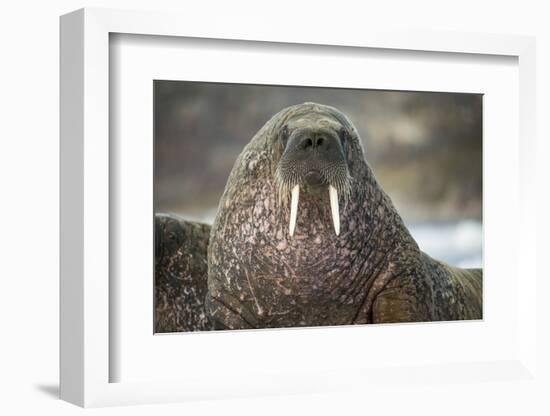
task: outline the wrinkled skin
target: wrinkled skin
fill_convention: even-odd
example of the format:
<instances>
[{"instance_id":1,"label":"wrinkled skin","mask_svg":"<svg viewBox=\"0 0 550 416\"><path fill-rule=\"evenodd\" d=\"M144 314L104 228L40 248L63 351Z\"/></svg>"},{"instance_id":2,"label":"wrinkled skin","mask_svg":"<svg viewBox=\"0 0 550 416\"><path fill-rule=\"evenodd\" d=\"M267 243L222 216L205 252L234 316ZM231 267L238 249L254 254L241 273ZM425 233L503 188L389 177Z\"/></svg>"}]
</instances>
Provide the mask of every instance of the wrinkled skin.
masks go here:
<instances>
[{"instance_id":1,"label":"wrinkled skin","mask_svg":"<svg viewBox=\"0 0 550 416\"><path fill-rule=\"evenodd\" d=\"M366 161L357 131L345 116L336 109L318 104L307 103L284 109L269 120L245 148L236 162L219 205L217 216L211 230L208 252L208 292L206 300L207 311L216 329L258 328L476 319L482 318L482 270L460 270L434 260L420 251L386 194L382 191ZM300 127L317 131L329 129L340 137L350 179L348 202L340 201L341 233L337 236L333 230L327 186L310 189L304 177L298 179L303 186L297 213L296 230L292 238L289 233L290 214L288 188L282 187L276 179L277 168L285 151L285 141L280 139L282 131L292 132Z\"/></svg>"},{"instance_id":2,"label":"wrinkled skin","mask_svg":"<svg viewBox=\"0 0 550 416\"><path fill-rule=\"evenodd\" d=\"M210 226L186 221L171 215L156 214L155 220L155 332L177 332L212 329L212 325L205 310L205 298L207 290L207 249L210 230Z\"/></svg>"}]
</instances>

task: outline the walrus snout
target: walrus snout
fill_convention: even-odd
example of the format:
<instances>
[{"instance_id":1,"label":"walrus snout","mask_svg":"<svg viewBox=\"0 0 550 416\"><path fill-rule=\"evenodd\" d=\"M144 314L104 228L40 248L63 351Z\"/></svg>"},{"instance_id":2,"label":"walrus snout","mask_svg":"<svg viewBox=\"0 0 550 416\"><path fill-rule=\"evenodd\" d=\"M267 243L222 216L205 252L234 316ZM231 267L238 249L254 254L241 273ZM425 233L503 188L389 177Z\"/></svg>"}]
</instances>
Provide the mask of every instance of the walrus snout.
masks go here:
<instances>
[{"instance_id":1,"label":"walrus snout","mask_svg":"<svg viewBox=\"0 0 550 416\"><path fill-rule=\"evenodd\" d=\"M280 191L284 193L290 188L291 199L289 233L292 238L294 233L299 203L300 186L308 185L310 191L314 188L317 192L322 188L329 190L329 198L335 234L338 236L340 232L339 203L338 198L338 188L343 190L348 179L348 170L346 160L337 134L327 129L323 131L316 131L309 129L299 129L295 134L291 135L278 167L279 183L283 184Z\"/></svg>"},{"instance_id":2,"label":"walrus snout","mask_svg":"<svg viewBox=\"0 0 550 416\"><path fill-rule=\"evenodd\" d=\"M288 139L285 150L283 154L283 159L291 161L323 161L328 163L335 162L343 162L345 158L339 136L334 130L327 128L320 129L310 128L298 128L293 131Z\"/></svg>"},{"instance_id":3,"label":"walrus snout","mask_svg":"<svg viewBox=\"0 0 550 416\"><path fill-rule=\"evenodd\" d=\"M300 191L319 193L328 191L331 211L335 234L338 236L340 232L339 203L340 198L346 199L350 191L351 182L344 144L346 129L342 121L322 108L314 105L304 107L305 111L287 119L286 123L280 127L277 136L281 151L276 170L275 178L279 193L279 201L283 201L290 196L290 211L289 236L293 236L296 224L297 213L299 208Z\"/></svg>"}]
</instances>

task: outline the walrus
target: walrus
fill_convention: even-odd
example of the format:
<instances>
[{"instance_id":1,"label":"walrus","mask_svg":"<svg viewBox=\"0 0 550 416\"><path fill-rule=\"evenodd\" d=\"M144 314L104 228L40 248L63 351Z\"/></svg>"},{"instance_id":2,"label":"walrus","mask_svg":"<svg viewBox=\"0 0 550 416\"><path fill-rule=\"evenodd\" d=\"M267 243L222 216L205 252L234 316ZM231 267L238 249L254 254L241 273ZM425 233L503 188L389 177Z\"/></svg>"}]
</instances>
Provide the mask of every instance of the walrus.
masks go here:
<instances>
[{"instance_id":1,"label":"walrus","mask_svg":"<svg viewBox=\"0 0 550 416\"><path fill-rule=\"evenodd\" d=\"M310 102L283 109L266 123L243 150L235 163L220 201L213 227L162 214L156 215L156 332L207 330L459 320L482 318L482 271L478 269L459 269L436 260L421 251L407 229L388 196L381 188L367 162L358 132L346 115L332 107Z\"/></svg>"},{"instance_id":2,"label":"walrus","mask_svg":"<svg viewBox=\"0 0 550 416\"><path fill-rule=\"evenodd\" d=\"M174 215L158 214L155 217L155 332L177 332L209 330L212 326L205 308L205 304L207 289L207 250L210 232L210 225L185 220Z\"/></svg>"},{"instance_id":3,"label":"walrus","mask_svg":"<svg viewBox=\"0 0 550 416\"><path fill-rule=\"evenodd\" d=\"M367 162L358 132L346 115L333 107L315 103L305 103L283 109L269 120L250 141L236 160L219 203L217 214L209 235L207 251L207 270L201 270L207 285L204 307L209 329L242 329L482 319L482 271L478 269L459 269L436 260L421 251L387 195L380 186Z\"/></svg>"}]
</instances>

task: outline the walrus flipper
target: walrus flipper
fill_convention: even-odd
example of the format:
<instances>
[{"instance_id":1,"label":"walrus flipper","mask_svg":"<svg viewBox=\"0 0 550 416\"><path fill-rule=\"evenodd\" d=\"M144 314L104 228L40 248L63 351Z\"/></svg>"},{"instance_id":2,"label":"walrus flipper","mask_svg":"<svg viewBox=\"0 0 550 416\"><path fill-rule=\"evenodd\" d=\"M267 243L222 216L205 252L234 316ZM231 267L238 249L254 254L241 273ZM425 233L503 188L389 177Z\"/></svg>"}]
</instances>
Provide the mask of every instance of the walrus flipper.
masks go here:
<instances>
[{"instance_id":1,"label":"walrus flipper","mask_svg":"<svg viewBox=\"0 0 550 416\"><path fill-rule=\"evenodd\" d=\"M209 225L184 220L174 215L155 214L155 332L174 332L212 330L211 323L205 311L205 298L207 291L207 282L208 274L207 253L210 231Z\"/></svg>"},{"instance_id":2,"label":"walrus flipper","mask_svg":"<svg viewBox=\"0 0 550 416\"><path fill-rule=\"evenodd\" d=\"M378 295L373 306L373 322L378 323L443 321L462 320L482 320L482 269L465 269L457 268L436 260L421 252L420 257L421 263L417 264L412 263L408 269L409 273L393 279Z\"/></svg>"}]
</instances>

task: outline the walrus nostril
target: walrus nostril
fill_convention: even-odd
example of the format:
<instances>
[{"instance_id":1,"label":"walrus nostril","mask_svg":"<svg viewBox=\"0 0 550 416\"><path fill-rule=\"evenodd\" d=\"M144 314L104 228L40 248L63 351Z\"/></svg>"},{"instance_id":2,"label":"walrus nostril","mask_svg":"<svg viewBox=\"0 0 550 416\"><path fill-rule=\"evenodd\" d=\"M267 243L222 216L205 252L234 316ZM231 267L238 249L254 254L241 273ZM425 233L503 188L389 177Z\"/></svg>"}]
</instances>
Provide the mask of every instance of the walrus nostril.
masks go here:
<instances>
[{"instance_id":1,"label":"walrus nostril","mask_svg":"<svg viewBox=\"0 0 550 416\"><path fill-rule=\"evenodd\" d=\"M317 148L326 147L327 145L327 141L325 137L323 136L317 136L309 137L310 136L303 138L301 142L301 147L304 149Z\"/></svg>"},{"instance_id":2,"label":"walrus nostril","mask_svg":"<svg viewBox=\"0 0 550 416\"><path fill-rule=\"evenodd\" d=\"M310 138L308 137L304 139L303 144L303 148L305 149L313 147L313 140Z\"/></svg>"}]
</instances>

